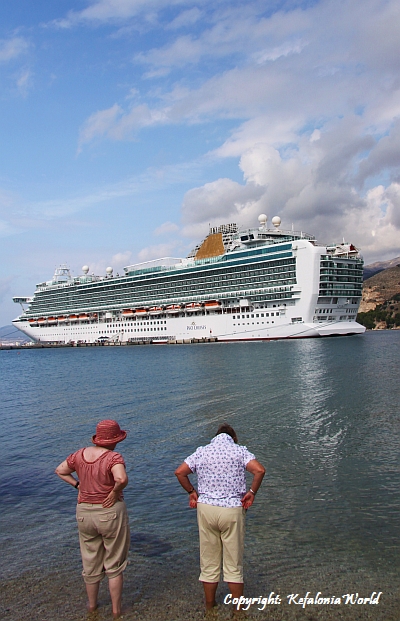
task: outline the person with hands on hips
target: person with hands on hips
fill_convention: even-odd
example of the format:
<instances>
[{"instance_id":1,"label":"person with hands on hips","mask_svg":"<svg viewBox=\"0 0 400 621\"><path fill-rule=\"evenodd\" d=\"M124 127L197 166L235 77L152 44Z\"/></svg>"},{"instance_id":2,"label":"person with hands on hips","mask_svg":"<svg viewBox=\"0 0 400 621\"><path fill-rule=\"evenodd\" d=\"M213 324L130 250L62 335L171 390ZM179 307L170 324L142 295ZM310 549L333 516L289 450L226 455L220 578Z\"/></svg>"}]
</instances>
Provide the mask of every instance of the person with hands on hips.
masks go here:
<instances>
[{"instance_id":1,"label":"person with hands on hips","mask_svg":"<svg viewBox=\"0 0 400 621\"><path fill-rule=\"evenodd\" d=\"M177 468L175 473L181 485L189 494L189 506L197 509L200 545L200 559L201 571L199 579L203 584L207 610L211 610L216 604L215 598L221 571L221 563L223 567L224 581L228 582L233 599L243 595L243 562L245 519L245 511L251 507L265 474L265 469L245 447L238 444L236 433L230 425L224 423L219 427L216 435L208 445L200 447ZM198 481L198 491L191 484L189 476L196 472ZM245 470L252 474L253 478L250 488L247 492Z\"/></svg>"},{"instance_id":2,"label":"person with hands on hips","mask_svg":"<svg viewBox=\"0 0 400 621\"><path fill-rule=\"evenodd\" d=\"M78 490L78 502L76 511L83 568L82 574L86 587L88 599L88 612L94 612L97 608L97 601L100 582L107 574L112 605L113 618L118 619L121 615L121 606L123 582L123 572L126 568L130 541L129 523L125 503L123 499L123 490L128 483L124 459L118 452L114 451L117 444L126 438L126 431L121 430L119 424L112 420L105 420L98 423L95 434L92 439L93 445L79 450L72 454L56 468L56 474L63 480ZM78 480L71 474L75 472L78 476Z\"/></svg>"}]
</instances>

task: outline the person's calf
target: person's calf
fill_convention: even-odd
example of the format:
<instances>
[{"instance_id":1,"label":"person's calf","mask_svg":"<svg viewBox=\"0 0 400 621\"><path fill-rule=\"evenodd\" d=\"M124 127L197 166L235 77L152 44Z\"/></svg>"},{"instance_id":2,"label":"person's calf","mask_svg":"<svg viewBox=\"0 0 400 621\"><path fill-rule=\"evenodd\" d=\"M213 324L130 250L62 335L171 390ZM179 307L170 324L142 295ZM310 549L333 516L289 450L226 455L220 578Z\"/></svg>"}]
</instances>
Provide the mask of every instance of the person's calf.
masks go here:
<instances>
[{"instance_id":1,"label":"person's calf","mask_svg":"<svg viewBox=\"0 0 400 621\"><path fill-rule=\"evenodd\" d=\"M92 613L96 611L98 606L97 601L100 583L100 582L95 583L85 583L88 598L87 611L88 613Z\"/></svg>"},{"instance_id":2,"label":"person's calf","mask_svg":"<svg viewBox=\"0 0 400 621\"><path fill-rule=\"evenodd\" d=\"M206 610L210 610L212 609L216 606L216 602L215 598L218 585L218 582L214 583L211 583L203 582L203 585L206 603Z\"/></svg>"},{"instance_id":3,"label":"person's calf","mask_svg":"<svg viewBox=\"0 0 400 621\"><path fill-rule=\"evenodd\" d=\"M240 598L243 594L244 589L244 585L243 583L235 582L228 582L228 584L229 590L232 595L232 598Z\"/></svg>"}]
</instances>

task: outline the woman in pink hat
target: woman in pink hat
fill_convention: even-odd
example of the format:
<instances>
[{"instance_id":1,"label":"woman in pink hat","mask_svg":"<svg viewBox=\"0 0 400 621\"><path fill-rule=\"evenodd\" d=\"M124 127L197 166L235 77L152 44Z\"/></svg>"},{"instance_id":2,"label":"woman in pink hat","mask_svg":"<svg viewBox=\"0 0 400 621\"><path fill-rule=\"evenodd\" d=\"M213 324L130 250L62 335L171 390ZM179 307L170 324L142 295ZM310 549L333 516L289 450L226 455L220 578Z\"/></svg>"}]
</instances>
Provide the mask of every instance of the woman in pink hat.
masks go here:
<instances>
[{"instance_id":1,"label":"woman in pink hat","mask_svg":"<svg viewBox=\"0 0 400 621\"><path fill-rule=\"evenodd\" d=\"M119 453L114 451L117 444L126 438L126 431L121 430L119 424L112 420L104 420L98 423L95 434L92 439L94 446L83 448L72 454L56 468L56 474L67 483L78 489L78 501L76 514L83 568L82 574L85 582L88 598L88 611L92 612L96 610L100 582L107 574L112 605L113 618L118 619L121 615L121 603L123 583L123 572L126 567L130 541L130 533L127 513L122 491L128 483L124 459ZM78 479L71 475L76 472Z\"/></svg>"}]
</instances>

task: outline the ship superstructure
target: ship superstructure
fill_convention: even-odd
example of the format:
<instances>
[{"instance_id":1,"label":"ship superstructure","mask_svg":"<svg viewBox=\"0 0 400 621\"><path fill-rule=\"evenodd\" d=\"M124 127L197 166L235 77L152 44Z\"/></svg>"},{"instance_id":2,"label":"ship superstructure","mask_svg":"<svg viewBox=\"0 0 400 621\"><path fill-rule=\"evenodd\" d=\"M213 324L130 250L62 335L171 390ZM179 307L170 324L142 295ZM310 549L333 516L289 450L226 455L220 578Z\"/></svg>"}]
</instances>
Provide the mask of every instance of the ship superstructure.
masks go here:
<instances>
[{"instance_id":1,"label":"ship superstructure","mask_svg":"<svg viewBox=\"0 0 400 621\"><path fill-rule=\"evenodd\" d=\"M318 244L314 237L302 232L282 230L279 216L272 219L273 228L268 228L266 215L259 216L259 227L242 230L234 223L211 228L206 238L184 259L166 258L125 267L123 275L114 275L112 268L107 268L105 276L90 275L88 265L82 268L82 275L74 278L65 264L57 269L52 280L38 284L33 298L13 298L22 305L23 313L12 323L35 341L55 343L136 342L144 341L159 342L214 338L221 341L279 339L354 334L364 332L365 328L355 321L362 293L363 261L357 248L347 243L328 245Z\"/></svg>"}]
</instances>

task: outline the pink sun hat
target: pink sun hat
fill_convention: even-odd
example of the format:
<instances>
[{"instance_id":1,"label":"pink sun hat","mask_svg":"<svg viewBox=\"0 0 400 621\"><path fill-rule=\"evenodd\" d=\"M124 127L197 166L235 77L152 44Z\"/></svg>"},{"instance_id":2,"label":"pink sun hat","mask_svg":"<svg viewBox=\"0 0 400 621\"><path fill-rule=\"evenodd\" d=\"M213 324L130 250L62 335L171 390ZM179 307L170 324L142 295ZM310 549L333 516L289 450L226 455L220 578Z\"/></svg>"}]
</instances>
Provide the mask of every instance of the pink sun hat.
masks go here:
<instances>
[{"instance_id":1,"label":"pink sun hat","mask_svg":"<svg viewBox=\"0 0 400 621\"><path fill-rule=\"evenodd\" d=\"M127 436L127 432L121 429L119 425L116 421L112 420L103 420L98 423L96 429L96 434L92 438L92 442L97 445L104 446L106 447L120 442L124 440Z\"/></svg>"}]
</instances>

